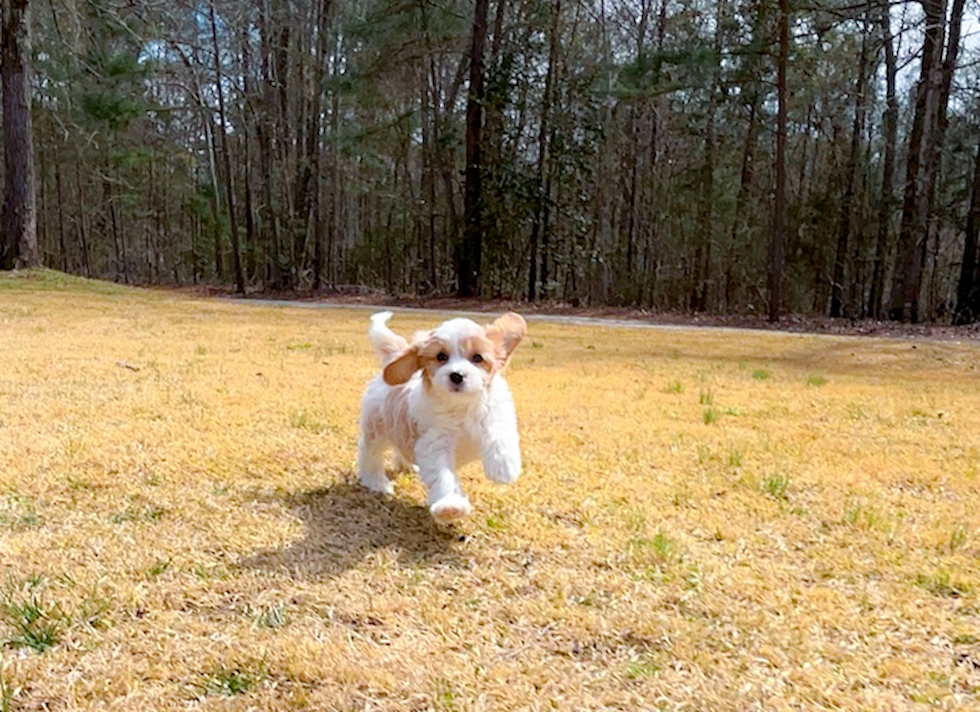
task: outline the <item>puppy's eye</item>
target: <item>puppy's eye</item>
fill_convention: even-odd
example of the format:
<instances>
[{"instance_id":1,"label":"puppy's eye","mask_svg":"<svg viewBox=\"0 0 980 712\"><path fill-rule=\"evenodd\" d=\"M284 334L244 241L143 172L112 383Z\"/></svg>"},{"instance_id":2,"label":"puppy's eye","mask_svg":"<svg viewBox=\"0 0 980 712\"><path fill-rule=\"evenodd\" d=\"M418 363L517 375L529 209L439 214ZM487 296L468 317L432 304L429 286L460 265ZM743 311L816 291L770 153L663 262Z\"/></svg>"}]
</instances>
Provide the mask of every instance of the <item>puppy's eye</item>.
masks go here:
<instances>
[{"instance_id":1,"label":"puppy's eye","mask_svg":"<svg viewBox=\"0 0 980 712\"><path fill-rule=\"evenodd\" d=\"M483 363L484 359L481 354L478 353L473 355L471 359L473 363L478 364Z\"/></svg>"},{"instance_id":2,"label":"puppy's eye","mask_svg":"<svg viewBox=\"0 0 980 712\"><path fill-rule=\"evenodd\" d=\"M443 351L442 351L437 354L436 360L440 362L444 362L448 361L449 357L447 353Z\"/></svg>"}]
</instances>

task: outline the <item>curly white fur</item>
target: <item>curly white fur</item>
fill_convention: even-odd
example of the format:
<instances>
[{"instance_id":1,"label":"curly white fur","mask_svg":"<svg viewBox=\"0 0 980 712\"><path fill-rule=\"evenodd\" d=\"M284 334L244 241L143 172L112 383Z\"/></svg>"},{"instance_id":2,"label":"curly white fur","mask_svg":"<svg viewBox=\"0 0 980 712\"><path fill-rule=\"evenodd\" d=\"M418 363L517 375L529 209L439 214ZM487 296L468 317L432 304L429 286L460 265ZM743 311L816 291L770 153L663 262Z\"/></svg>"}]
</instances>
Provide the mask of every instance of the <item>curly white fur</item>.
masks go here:
<instances>
[{"instance_id":1,"label":"curly white fur","mask_svg":"<svg viewBox=\"0 0 980 712\"><path fill-rule=\"evenodd\" d=\"M384 369L368 384L362 403L359 455L360 482L367 488L388 494L394 490L384 470L384 452L391 447L401 468L416 470L427 489L431 515L439 522L448 522L467 515L471 507L455 473L459 465L481 457L487 478L499 483L515 482L521 471L520 444L513 398L501 371L527 330L524 319L512 311L484 328L469 319L458 318L445 322L432 331L416 333L411 343L386 327L392 312L374 313L368 335Z\"/></svg>"}]
</instances>

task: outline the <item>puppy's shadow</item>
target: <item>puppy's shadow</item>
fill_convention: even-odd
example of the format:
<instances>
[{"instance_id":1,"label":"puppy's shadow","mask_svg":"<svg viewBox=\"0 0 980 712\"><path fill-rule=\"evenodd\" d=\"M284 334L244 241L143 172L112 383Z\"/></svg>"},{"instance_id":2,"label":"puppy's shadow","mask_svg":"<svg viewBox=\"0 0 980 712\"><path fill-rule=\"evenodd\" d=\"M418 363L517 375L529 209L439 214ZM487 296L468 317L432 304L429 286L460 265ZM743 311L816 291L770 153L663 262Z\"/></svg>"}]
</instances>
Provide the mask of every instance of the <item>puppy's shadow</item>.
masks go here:
<instances>
[{"instance_id":1,"label":"puppy's shadow","mask_svg":"<svg viewBox=\"0 0 980 712\"><path fill-rule=\"evenodd\" d=\"M460 557L453 547L460 539L459 532L451 528L441 528L434 523L427 507L394 497L385 497L353 484L339 483L325 488L310 491L284 494L274 498L305 523L305 533L303 538L282 548L261 551L239 563L242 567L284 572L304 578L318 579L335 577L355 567L374 550L389 549L402 565L451 566L460 562Z\"/></svg>"}]
</instances>

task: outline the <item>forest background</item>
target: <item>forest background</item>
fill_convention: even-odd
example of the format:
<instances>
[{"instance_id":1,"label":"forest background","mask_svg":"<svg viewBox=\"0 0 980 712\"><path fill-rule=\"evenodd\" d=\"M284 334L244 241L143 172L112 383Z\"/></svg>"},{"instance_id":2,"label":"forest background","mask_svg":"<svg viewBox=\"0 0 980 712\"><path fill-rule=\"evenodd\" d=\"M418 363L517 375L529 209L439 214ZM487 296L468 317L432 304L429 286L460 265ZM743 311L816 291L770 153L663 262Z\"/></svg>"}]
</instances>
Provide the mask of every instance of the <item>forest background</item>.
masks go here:
<instances>
[{"instance_id":1,"label":"forest background","mask_svg":"<svg viewBox=\"0 0 980 712\"><path fill-rule=\"evenodd\" d=\"M972 1L790 0L224 0L3 0L4 200L0 269L36 265L133 284L228 284L240 291L325 292L367 287L398 295L453 295L713 313L797 314L968 323L980 320L980 94L978 90L977 7Z\"/></svg>"}]
</instances>

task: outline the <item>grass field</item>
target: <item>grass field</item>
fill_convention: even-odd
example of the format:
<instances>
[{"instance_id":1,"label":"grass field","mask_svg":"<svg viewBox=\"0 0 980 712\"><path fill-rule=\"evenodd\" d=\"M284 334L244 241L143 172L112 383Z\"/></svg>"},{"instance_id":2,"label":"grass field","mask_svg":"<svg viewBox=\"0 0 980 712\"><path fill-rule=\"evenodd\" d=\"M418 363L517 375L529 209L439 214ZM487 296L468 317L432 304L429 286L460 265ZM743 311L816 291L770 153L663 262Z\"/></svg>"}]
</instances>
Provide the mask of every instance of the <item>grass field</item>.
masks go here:
<instances>
[{"instance_id":1,"label":"grass field","mask_svg":"<svg viewBox=\"0 0 980 712\"><path fill-rule=\"evenodd\" d=\"M511 487L492 486L475 466L462 474L475 515L450 530L431 524L420 483L402 477L391 500L360 490L353 472L359 395L376 368L365 338L368 311L260 307L141 291L40 272L0 280L0 711L93 709L315 710L980 709L980 347L974 343L894 341L716 330L651 330L573 326L534 321L509 370L524 442L526 473ZM397 314L390 325L403 333L437 322L442 315Z\"/></svg>"}]
</instances>

